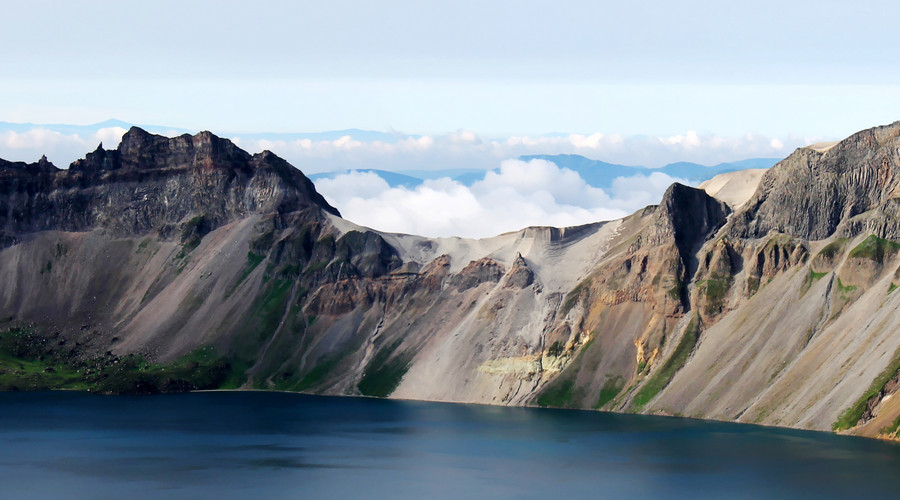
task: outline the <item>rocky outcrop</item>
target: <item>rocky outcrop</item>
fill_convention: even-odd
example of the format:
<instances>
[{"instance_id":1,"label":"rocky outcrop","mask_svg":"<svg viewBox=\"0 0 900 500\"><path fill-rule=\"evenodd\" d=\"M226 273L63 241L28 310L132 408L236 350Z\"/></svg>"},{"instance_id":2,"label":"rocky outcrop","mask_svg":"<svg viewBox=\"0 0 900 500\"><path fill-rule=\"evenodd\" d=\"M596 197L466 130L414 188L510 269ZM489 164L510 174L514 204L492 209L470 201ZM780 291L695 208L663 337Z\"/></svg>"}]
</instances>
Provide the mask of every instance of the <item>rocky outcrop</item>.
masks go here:
<instances>
[{"instance_id":1,"label":"rocky outcrop","mask_svg":"<svg viewBox=\"0 0 900 500\"><path fill-rule=\"evenodd\" d=\"M112 236L131 236L157 231L165 238L178 237L181 223L194 217L201 217L209 230L256 213L287 213L309 208L321 209L329 213L339 215L315 190L309 178L269 151L250 155L226 140L207 132L170 138L150 134L136 127L127 132L116 150L104 150L102 146L65 170L58 170L44 159L32 165L4 163L0 167L0 232L3 240L11 243L25 234L46 230L79 231L102 229Z\"/></svg>"},{"instance_id":2,"label":"rocky outcrop","mask_svg":"<svg viewBox=\"0 0 900 500\"><path fill-rule=\"evenodd\" d=\"M505 272L503 266L494 260L486 257L476 261L472 261L457 274L451 277L448 282L452 286L461 292L477 286L481 284L490 282L495 283L499 281Z\"/></svg>"},{"instance_id":3,"label":"rocky outcrop","mask_svg":"<svg viewBox=\"0 0 900 500\"><path fill-rule=\"evenodd\" d=\"M522 253L517 253L511 269L506 276L505 286L514 289L521 289L530 286L534 281L534 274L528 266L521 254Z\"/></svg>"},{"instance_id":4,"label":"rocky outcrop","mask_svg":"<svg viewBox=\"0 0 900 500\"><path fill-rule=\"evenodd\" d=\"M766 173L761 182L760 187L732 226L731 235L744 238L759 238L772 231L787 234L809 240L819 240L831 236L843 225L850 225L853 218L878 207L899 195L900 179L900 121L889 125L862 131L823 151L810 148L801 148ZM896 221L881 219L881 223L890 222L878 229L878 236L896 239L900 236Z\"/></svg>"},{"instance_id":5,"label":"rocky outcrop","mask_svg":"<svg viewBox=\"0 0 900 500\"><path fill-rule=\"evenodd\" d=\"M660 204L654 230L649 237L650 244L655 245L674 241L685 267L691 270L695 269L695 255L700 246L725 222L727 216L731 211L727 204L708 195L705 191L676 183L668 188Z\"/></svg>"}]
</instances>

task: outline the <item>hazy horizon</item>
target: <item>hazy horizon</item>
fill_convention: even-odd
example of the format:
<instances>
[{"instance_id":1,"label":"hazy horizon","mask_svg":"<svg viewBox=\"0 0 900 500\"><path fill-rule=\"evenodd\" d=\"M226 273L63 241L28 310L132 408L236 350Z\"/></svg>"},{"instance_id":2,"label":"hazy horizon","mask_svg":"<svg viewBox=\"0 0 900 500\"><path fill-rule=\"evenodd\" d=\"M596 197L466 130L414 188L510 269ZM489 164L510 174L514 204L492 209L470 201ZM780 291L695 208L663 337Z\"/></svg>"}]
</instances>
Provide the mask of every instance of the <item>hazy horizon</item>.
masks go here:
<instances>
[{"instance_id":1,"label":"hazy horizon","mask_svg":"<svg viewBox=\"0 0 900 500\"><path fill-rule=\"evenodd\" d=\"M615 200L658 200L664 179L632 178L619 183L632 191L593 193L568 204L554 186L577 180L563 169L513 164L522 154L576 154L612 163L657 167L680 160L709 165L749 158L786 157L796 148L900 119L900 71L892 35L900 5L863 1L850 8L837 1L758 2L732 5L708 0L630 4L581 0L410 3L397 0L312 2L270 1L262 5L208 0L138 4L101 0L71 2L1 0L7 24L0 37L6 51L0 61L0 123L97 124L113 117L127 123L159 125L157 132L210 130L251 152L270 149L307 173L370 168L389 170L468 168L505 171L493 188L480 194L450 183L399 191L360 176L345 178L343 188L365 207L389 208L383 220L407 220L405 227L441 227L440 208L447 202L471 207L477 221L506 219L491 207L518 207L509 225L532 212L537 223L585 210L584 218L635 208ZM41 128L0 130L0 159L34 161L44 153L60 167L102 144L111 148L125 130L116 125L82 133ZM545 185L523 182L525 175L536 175ZM360 131L335 137L321 131Z\"/></svg>"}]
</instances>

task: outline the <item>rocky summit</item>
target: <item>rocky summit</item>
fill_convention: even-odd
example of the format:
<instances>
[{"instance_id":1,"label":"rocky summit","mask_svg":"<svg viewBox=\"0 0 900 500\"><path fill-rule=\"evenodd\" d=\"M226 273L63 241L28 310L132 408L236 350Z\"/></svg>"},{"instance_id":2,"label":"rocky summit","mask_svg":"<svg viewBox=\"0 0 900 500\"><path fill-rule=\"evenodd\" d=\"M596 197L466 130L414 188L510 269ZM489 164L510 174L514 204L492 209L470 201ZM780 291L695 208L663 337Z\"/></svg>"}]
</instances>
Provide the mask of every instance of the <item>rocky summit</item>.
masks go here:
<instances>
[{"instance_id":1,"label":"rocky summit","mask_svg":"<svg viewBox=\"0 0 900 500\"><path fill-rule=\"evenodd\" d=\"M382 233L343 220L300 171L268 151L253 155L208 132L166 139L132 127L115 150L98 149L62 171L43 159L33 164L0 161L0 359L0 389L68 388L113 393L149 393L221 388L247 388L514 405L533 405L689 416L896 438L900 429L900 398L891 398L900 385L900 233L900 122L860 132L832 146L801 148L768 171L723 174L704 190L674 184L659 203L619 220L566 228L534 227L479 240Z\"/></svg>"}]
</instances>

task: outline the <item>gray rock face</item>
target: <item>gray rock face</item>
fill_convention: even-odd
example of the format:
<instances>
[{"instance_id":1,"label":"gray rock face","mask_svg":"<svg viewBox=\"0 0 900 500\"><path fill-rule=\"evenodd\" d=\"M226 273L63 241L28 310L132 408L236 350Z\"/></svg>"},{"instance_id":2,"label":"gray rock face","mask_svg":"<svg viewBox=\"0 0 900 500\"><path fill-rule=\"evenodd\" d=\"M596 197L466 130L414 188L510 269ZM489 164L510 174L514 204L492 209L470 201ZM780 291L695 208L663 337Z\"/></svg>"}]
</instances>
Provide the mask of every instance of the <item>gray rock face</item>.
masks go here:
<instances>
[{"instance_id":1,"label":"gray rock face","mask_svg":"<svg viewBox=\"0 0 900 500\"><path fill-rule=\"evenodd\" d=\"M843 225L852 225L851 219L878 206L895 197L900 181L900 121L889 125L858 132L823 153L806 147L799 149L766 173L757 192L737 218L730 233L734 237L757 238L774 231L813 240L823 239L833 234ZM895 223L890 227L881 227L882 236L897 237L898 231Z\"/></svg>"},{"instance_id":2,"label":"gray rock face","mask_svg":"<svg viewBox=\"0 0 900 500\"><path fill-rule=\"evenodd\" d=\"M731 211L727 204L712 197L702 190L675 183L667 189L658 208L653 233L648 237L650 245L659 245L669 241L674 242L687 277L692 275L696 267L696 254L701 245L725 223L727 217Z\"/></svg>"},{"instance_id":3,"label":"gray rock face","mask_svg":"<svg viewBox=\"0 0 900 500\"><path fill-rule=\"evenodd\" d=\"M672 237L680 250L690 251L698 243L702 243L708 235L712 233L722 225L731 210L726 204L708 195L705 191L675 183L667 189L659 206L657 227L658 231L656 236L661 242Z\"/></svg>"},{"instance_id":4,"label":"gray rock face","mask_svg":"<svg viewBox=\"0 0 900 500\"><path fill-rule=\"evenodd\" d=\"M449 284L455 287L461 292L487 282L499 282L505 271L502 265L490 258L483 258L476 261L472 261L467 265L456 275L452 276L449 280Z\"/></svg>"},{"instance_id":5,"label":"gray rock face","mask_svg":"<svg viewBox=\"0 0 900 500\"><path fill-rule=\"evenodd\" d=\"M310 180L282 159L268 151L250 155L226 140L207 132L170 138L150 134L136 127L126 133L117 149L109 151L100 148L72 164L68 170L59 170L44 159L32 165L4 162L0 163L0 240L8 244L22 234L46 230L78 231L99 228L115 236L142 234L155 229L165 236L174 236L173 226L193 217L202 216L208 231L252 213L288 213L314 207L338 214L315 190Z\"/></svg>"},{"instance_id":6,"label":"gray rock face","mask_svg":"<svg viewBox=\"0 0 900 500\"><path fill-rule=\"evenodd\" d=\"M505 285L507 288L522 289L531 285L534 281L534 273L528 266L521 254L517 253L516 257L513 263L512 267L507 276Z\"/></svg>"}]
</instances>

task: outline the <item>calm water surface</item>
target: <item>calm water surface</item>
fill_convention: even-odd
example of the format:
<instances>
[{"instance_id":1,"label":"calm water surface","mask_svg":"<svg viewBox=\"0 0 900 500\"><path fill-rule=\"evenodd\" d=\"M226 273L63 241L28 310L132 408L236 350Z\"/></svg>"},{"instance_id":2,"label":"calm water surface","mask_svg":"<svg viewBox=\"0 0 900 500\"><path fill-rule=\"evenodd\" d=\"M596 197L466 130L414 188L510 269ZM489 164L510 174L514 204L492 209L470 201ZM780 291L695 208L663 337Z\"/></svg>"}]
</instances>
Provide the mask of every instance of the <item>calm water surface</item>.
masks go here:
<instances>
[{"instance_id":1,"label":"calm water surface","mask_svg":"<svg viewBox=\"0 0 900 500\"><path fill-rule=\"evenodd\" d=\"M275 393L220 392L144 397L107 397L73 393L0 393L0 499L78 498L618 498L863 498L877 495L890 499L900 494L900 446L869 440L816 433L682 419L583 412L325 397Z\"/></svg>"}]
</instances>

